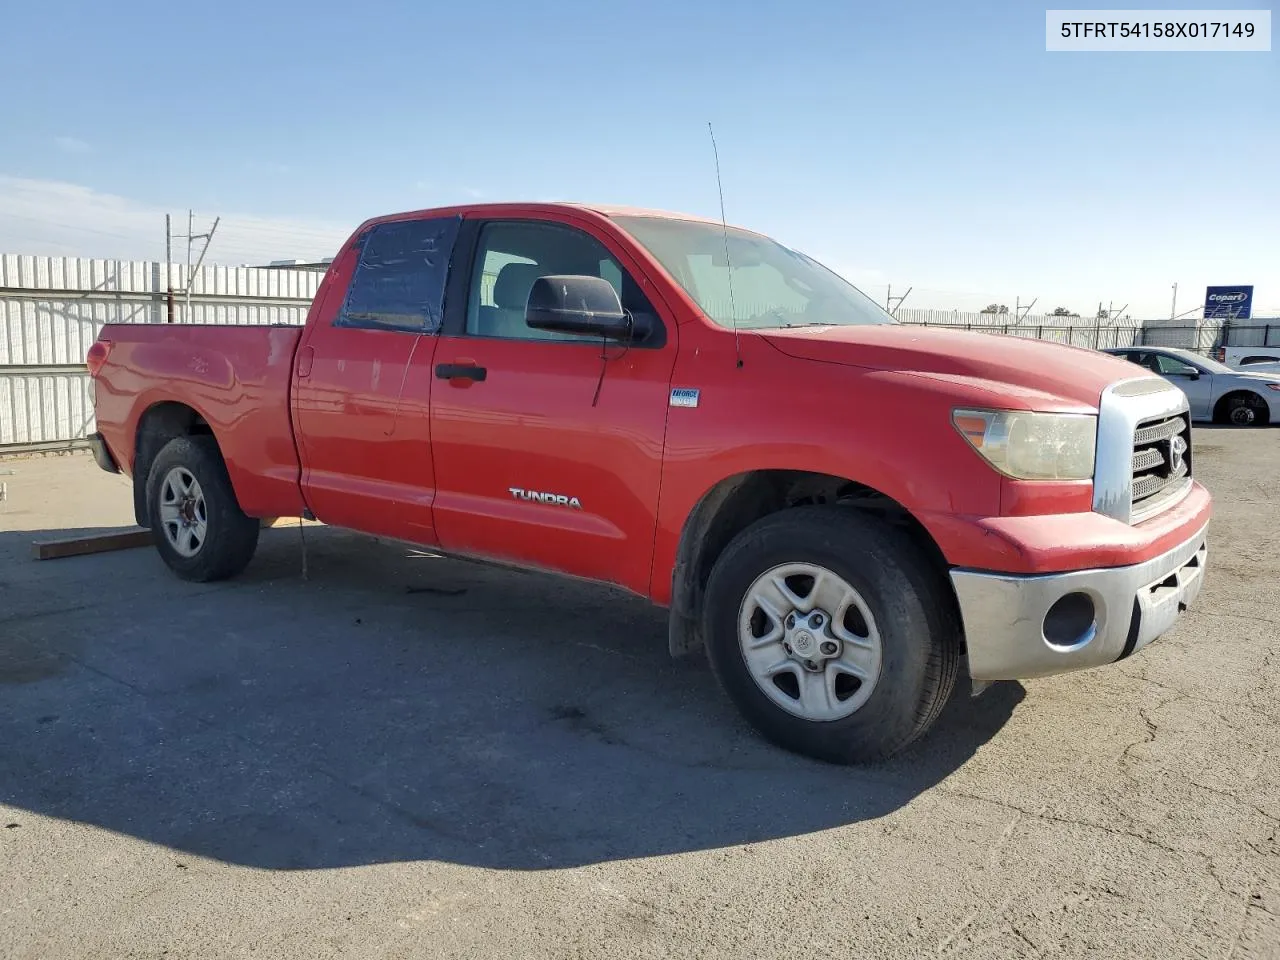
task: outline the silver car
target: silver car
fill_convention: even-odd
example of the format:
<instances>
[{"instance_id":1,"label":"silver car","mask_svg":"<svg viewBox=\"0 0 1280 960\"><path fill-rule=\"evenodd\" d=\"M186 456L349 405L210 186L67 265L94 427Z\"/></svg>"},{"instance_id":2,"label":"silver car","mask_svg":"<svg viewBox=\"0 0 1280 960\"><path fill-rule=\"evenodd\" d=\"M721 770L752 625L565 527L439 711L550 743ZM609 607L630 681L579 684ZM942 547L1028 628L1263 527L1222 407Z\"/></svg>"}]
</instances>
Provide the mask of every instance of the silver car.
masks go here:
<instances>
[{"instance_id":1,"label":"silver car","mask_svg":"<svg viewBox=\"0 0 1280 960\"><path fill-rule=\"evenodd\" d=\"M1187 350L1162 347L1137 346L1125 348L1111 348L1103 351L1129 360L1154 372L1180 388L1187 395L1193 420L1248 426L1280 423L1280 375L1242 372Z\"/></svg>"}]
</instances>

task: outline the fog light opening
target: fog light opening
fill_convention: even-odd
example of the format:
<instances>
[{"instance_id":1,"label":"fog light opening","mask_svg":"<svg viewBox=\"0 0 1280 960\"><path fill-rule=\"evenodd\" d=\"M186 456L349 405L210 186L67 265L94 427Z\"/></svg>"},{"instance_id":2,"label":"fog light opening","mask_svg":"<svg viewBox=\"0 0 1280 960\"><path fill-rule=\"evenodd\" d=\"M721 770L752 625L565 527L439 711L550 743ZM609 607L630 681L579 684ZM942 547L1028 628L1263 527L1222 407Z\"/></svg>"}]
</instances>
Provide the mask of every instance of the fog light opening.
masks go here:
<instances>
[{"instance_id":1,"label":"fog light opening","mask_svg":"<svg viewBox=\"0 0 1280 960\"><path fill-rule=\"evenodd\" d=\"M1093 639L1097 632L1096 609L1092 598L1084 592L1071 592L1058 599L1048 610L1043 620L1043 634L1048 645L1056 650L1067 652L1083 647Z\"/></svg>"}]
</instances>

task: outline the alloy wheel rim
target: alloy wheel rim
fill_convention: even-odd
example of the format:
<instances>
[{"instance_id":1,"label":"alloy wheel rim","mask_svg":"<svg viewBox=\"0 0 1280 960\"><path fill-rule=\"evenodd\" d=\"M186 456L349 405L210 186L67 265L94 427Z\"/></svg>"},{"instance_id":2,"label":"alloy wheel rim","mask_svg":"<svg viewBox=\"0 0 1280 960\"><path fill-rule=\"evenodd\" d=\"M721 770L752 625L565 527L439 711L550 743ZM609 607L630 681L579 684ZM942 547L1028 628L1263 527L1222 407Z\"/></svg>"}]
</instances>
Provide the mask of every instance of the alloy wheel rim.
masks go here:
<instances>
[{"instance_id":1,"label":"alloy wheel rim","mask_svg":"<svg viewBox=\"0 0 1280 960\"><path fill-rule=\"evenodd\" d=\"M198 554L206 541L208 529L207 507L203 492L198 481L186 467L174 467L166 475L161 485L159 508L161 525L166 540L177 553L186 558L192 558Z\"/></svg>"},{"instance_id":2,"label":"alloy wheel rim","mask_svg":"<svg viewBox=\"0 0 1280 960\"><path fill-rule=\"evenodd\" d=\"M813 722L830 722L850 716L866 703L876 686L881 669L882 643L878 626L862 594L839 575L816 563L791 563L774 566L757 577L746 592L738 615L738 640L743 659L756 685L773 703L790 714Z\"/></svg>"}]
</instances>

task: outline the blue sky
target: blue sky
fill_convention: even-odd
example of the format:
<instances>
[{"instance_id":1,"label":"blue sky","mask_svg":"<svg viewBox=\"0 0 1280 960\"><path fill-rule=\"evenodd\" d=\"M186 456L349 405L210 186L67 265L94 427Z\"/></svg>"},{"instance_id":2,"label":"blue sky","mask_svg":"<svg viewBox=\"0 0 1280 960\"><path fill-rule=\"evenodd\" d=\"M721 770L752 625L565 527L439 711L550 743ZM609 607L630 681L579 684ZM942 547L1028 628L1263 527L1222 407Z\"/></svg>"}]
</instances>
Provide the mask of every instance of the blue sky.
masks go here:
<instances>
[{"instance_id":1,"label":"blue sky","mask_svg":"<svg viewBox=\"0 0 1280 960\"><path fill-rule=\"evenodd\" d=\"M773 235L824 260L874 295L915 285L909 305L946 307L1021 300L1091 312L1099 300L1128 303L1134 316L1168 314L1172 282L1179 282L1179 313L1197 305L1206 283L1254 282L1260 309L1280 307L1280 54L1051 54L1044 52L1045 5L1025 3L749 2L338 3L316 0L305 4L224 2L216 5L75 3L10 6L0 76L9 94L0 144L0 247L5 251L153 258L162 255L164 211L225 217L209 259L232 263L325 253L356 223L370 215L471 199L582 199L718 213L707 120L716 125L729 219Z\"/></svg>"}]
</instances>

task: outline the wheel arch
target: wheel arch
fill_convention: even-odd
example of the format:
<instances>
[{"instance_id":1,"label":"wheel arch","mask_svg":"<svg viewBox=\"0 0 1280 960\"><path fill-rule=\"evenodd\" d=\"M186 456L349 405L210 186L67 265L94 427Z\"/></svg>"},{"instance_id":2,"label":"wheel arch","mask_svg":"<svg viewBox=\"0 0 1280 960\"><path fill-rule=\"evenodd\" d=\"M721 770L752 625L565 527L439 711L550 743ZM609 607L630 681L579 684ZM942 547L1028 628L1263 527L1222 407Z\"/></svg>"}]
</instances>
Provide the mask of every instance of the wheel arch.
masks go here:
<instances>
[{"instance_id":1,"label":"wheel arch","mask_svg":"<svg viewBox=\"0 0 1280 960\"><path fill-rule=\"evenodd\" d=\"M669 650L672 656L683 656L702 646L700 613L712 567L732 539L744 528L763 517L794 507L826 504L873 513L904 532L925 553L934 569L946 579L947 591L954 598L944 554L921 522L899 501L864 483L836 475L796 470L768 469L739 473L716 482L696 503L683 524L673 565L669 619Z\"/></svg>"},{"instance_id":2,"label":"wheel arch","mask_svg":"<svg viewBox=\"0 0 1280 960\"><path fill-rule=\"evenodd\" d=\"M170 441L178 436L203 435L214 436L214 443L218 442L206 418L196 408L179 401L164 400L151 403L139 418L135 433L133 473L133 502L135 522L144 528L150 526L147 483L152 464L160 451Z\"/></svg>"},{"instance_id":3,"label":"wheel arch","mask_svg":"<svg viewBox=\"0 0 1280 960\"><path fill-rule=\"evenodd\" d=\"M1260 411L1261 424L1267 424L1270 419L1270 409L1267 399L1257 391L1244 387L1238 387L1225 393L1215 402L1212 414L1212 420L1216 423L1227 423L1232 400L1244 400Z\"/></svg>"}]
</instances>

